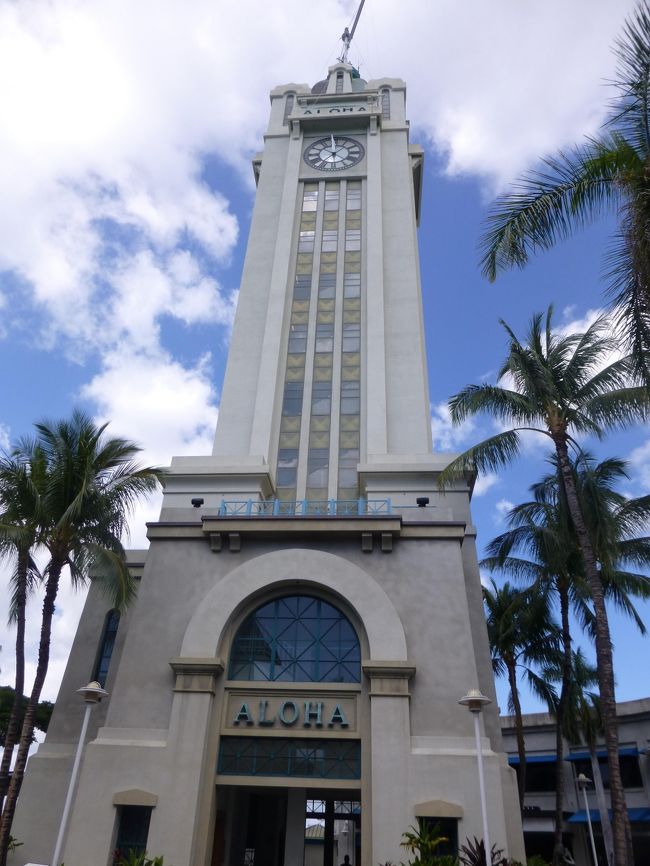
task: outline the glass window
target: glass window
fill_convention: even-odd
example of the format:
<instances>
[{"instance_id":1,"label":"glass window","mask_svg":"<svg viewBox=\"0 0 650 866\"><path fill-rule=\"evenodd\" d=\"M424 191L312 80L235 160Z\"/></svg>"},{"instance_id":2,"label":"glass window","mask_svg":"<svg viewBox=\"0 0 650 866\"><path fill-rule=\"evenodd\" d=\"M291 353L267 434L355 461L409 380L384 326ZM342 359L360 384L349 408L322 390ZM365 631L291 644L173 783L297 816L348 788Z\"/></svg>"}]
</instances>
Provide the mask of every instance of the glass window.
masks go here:
<instances>
[{"instance_id":1,"label":"glass window","mask_svg":"<svg viewBox=\"0 0 650 866\"><path fill-rule=\"evenodd\" d=\"M325 211L338 211L339 207L339 184L333 185L327 184L325 191Z\"/></svg>"},{"instance_id":2,"label":"glass window","mask_svg":"<svg viewBox=\"0 0 650 866\"><path fill-rule=\"evenodd\" d=\"M331 404L332 390L330 381L315 381L313 385L312 394L312 415L329 415L331 411Z\"/></svg>"},{"instance_id":3,"label":"glass window","mask_svg":"<svg viewBox=\"0 0 650 866\"><path fill-rule=\"evenodd\" d=\"M144 853L146 849L152 808L141 806L120 806L118 810L118 828L116 840L116 848L113 862L116 863L120 857L126 856L131 852L138 854Z\"/></svg>"},{"instance_id":4,"label":"glass window","mask_svg":"<svg viewBox=\"0 0 650 866\"><path fill-rule=\"evenodd\" d=\"M337 72L336 85L336 94L343 93L343 71Z\"/></svg>"},{"instance_id":5,"label":"glass window","mask_svg":"<svg viewBox=\"0 0 650 866\"><path fill-rule=\"evenodd\" d=\"M308 682L360 682L360 644L355 631L348 619L334 606L320 599L309 596L286 596L264 604L246 618L238 630L233 643L230 660L229 677L234 680Z\"/></svg>"},{"instance_id":6,"label":"glass window","mask_svg":"<svg viewBox=\"0 0 650 866\"><path fill-rule=\"evenodd\" d=\"M343 331L342 352L356 352L360 351L360 339L361 327L359 323L343 323Z\"/></svg>"},{"instance_id":7,"label":"glass window","mask_svg":"<svg viewBox=\"0 0 650 866\"><path fill-rule=\"evenodd\" d=\"M278 486L287 487L295 486L298 462L298 449L297 448L288 448L280 449L278 455L277 482Z\"/></svg>"},{"instance_id":8,"label":"glass window","mask_svg":"<svg viewBox=\"0 0 650 866\"><path fill-rule=\"evenodd\" d=\"M295 276L294 291L294 299L299 300L304 300L309 299L311 290L311 275L307 274L300 274Z\"/></svg>"},{"instance_id":9,"label":"glass window","mask_svg":"<svg viewBox=\"0 0 650 866\"><path fill-rule=\"evenodd\" d=\"M322 234L322 250L325 252L332 252L337 250L338 231L334 230L324 230Z\"/></svg>"},{"instance_id":10,"label":"glass window","mask_svg":"<svg viewBox=\"0 0 650 866\"><path fill-rule=\"evenodd\" d=\"M361 210L361 185L358 181L353 183L348 183L347 187L346 204L346 210Z\"/></svg>"},{"instance_id":11,"label":"glass window","mask_svg":"<svg viewBox=\"0 0 650 866\"><path fill-rule=\"evenodd\" d=\"M638 757L627 755L620 755L619 759L622 781L624 788L643 788L643 783L640 772ZM590 760L574 761L575 775L582 773L590 778L594 778ZM609 779L608 762L606 757L599 757L598 761L604 788L609 790ZM529 766L527 764L527 774L529 770Z\"/></svg>"},{"instance_id":12,"label":"glass window","mask_svg":"<svg viewBox=\"0 0 650 866\"><path fill-rule=\"evenodd\" d=\"M327 488L328 484L329 464L329 448L312 448L309 452L308 465L307 486L311 488Z\"/></svg>"},{"instance_id":13,"label":"glass window","mask_svg":"<svg viewBox=\"0 0 650 866\"><path fill-rule=\"evenodd\" d=\"M356 740L342 740L290 739L270 737L234 737L226 736L221 738L217 773L224 775L247 775L341 779L359 779L361 767L360 741Z\"/></svg>"},{"instance_id":14,"label":"glass window","mask_svg":"<svg viewBox=\"0 0 650 866\"><path fill-rule=\"evenodd\" d=\"M358 381L341 381L341 414L350 414L355 415L360 413L360 385Z\"/></svg>"},{"instance_id":15,"label":"glass window","mask_svg":"<svg viewBox=\"0 0 650 866\"><path fill-rule=\"evenodd\" d=\"M526 792L550 792L555 791L556 783L556 762L552 761L547 763L526 763ZM518 773L518 767L515 768Z\"/></svg>"},{"instance_id":16,"label":"glass window","mask_svg":"<svg viewBox=\"0 0 650 866\"><path fill-rule=\"evenodd\" d=\"M301 230L299 240L298 251L303 253L308 252L313 252L314 246L315 231L311 230L307 231Z\"/></svg>"},{"instance_id":17,"label":"glass window","mask_svg":"<svg viewBox=\"0 0 650 866\"><path fill-rule=\"evenodd\" d=\"M302 411L303 387L303 382L285 382L283 405L283 415L288 415L293 416L300 415Z\"/></svg>"},{"instance_id":18,"label":"glass window","mask_svg":"<svg viewBox=\"0 0 650 866\"><path fill-rule=\"evenodd\" d=\"M359 229L347 229L346 233L345 250L352 250L356 251L361 249L361 233Z\"/></svg>"},{"instance_id":19,"label":"glass window","mask_svg":"<svg viewBox=\"0 0 650 866\"><path fill-rule=\"evenodd\" d=\"M316 346L315 351L319 353L323 352L327 352L331 353L333 350L333 344L334 324L324 323L322 324L317 324L316 333Z\"/></svg>"},{"instance_id":20,"label":"glass window","mask_svg":"<svg viewBox=\"0 0 650 866\"><path fill-rule=\"evenodd\" d=\"M106 616L103 632L96 663L92 679L100 683L101 687L105 687L109 667L113 651L120 619L120 613L116 610L111 610Z\"/></svg>"},{"instance_id":21,"label":"glass window","mask_svg":"<svg viewBox=\"0 0 650 866\"><path fill-rule=\"evenodd\" d=\"M361 291L361 273L346 273L344 276L344 298L355 298L360 297Z\"/></svg>"},{"instance_id":22,"label":"glass window","mask_svg":"<svg viewBox=\"0 0 650 866\"><path fill-rule=\"evenodd\" d=\"M319 280L319 290L318 288L319 298L333 299L335 297L336 281L336 273L328 273L326 274L321 274Z\"/></svg>"},{"instance_id":23,"label":"glass window","mask_svg":"<svg viewBox=\"0 0 650 866\"><path fill-rule=\"evenodd\" d=\"M288 352L292 354L297 353L304 353L306 350L308 324L291 324L290 329L288 347Z\"/></svg>"},{"instance_id":24,"label":"glass window","mask_svg":"<svg viewBox=\"0 0 650 866\"><path fill-rule=\"evenodd\" d=\"M318 184L306 184L304 188L303 197L303 204L302 211L316 211L318 200Z\"/></svg>"}]
</instances>

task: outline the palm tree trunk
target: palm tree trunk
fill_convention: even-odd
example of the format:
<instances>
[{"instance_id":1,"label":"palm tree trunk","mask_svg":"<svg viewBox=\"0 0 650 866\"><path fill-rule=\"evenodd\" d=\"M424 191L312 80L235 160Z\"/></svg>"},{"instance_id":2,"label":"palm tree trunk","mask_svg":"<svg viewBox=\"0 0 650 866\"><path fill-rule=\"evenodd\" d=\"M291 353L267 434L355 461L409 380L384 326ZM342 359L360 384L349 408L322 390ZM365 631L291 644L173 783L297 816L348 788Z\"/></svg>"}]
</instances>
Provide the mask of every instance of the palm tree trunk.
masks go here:
<instances>
[{"instance_id":1,"label":"palm tree trunk","mask_svg":"<svg viewBox=\"0 0 650 866\"><path fill-rule=\"evenodd\" d=\"M19 730L19 722L22 712L24 685L25 659L25 616L27 592L27 575L29 563L29 550L19 549L18 553L16 575L16 646L15 653L16 661L14 698L8 723L2 760L0 764L0 815L4 804L4 799L7 792L11 762Z\"/></svg>"},{"instance_id":2,"label":"palm tree trunk","mask_svg":"<svg viewBox=\"0 0 650 866\"><path fill-rule=\"evenodd\" d=\"M16 762L7 793L0 826L0 866L6 866L10 833L13 821L18 796L21 788L29 750L32 743L35 721L35 714L47 673L49 661L51 630L60 575L63 563L51 561L47 581L42 613L42 621L36 674L32 690L26 708L19 742Z\"/></svg>"},{"instance_id":3,"label":"palm tree trunk","mask_svg":"<svg viewBox=\"0 0 650 866\"><path fill-rule=\"evenodd\" d=\"M558 866L564 862L563 824L564 820L564 767L563 762L564 742L563 737L565 712L571 679L572 659L572 654L569 615L569 600L566 586L558 585L561 619L562 655L562 678L560 694L555 714L556 720L556 764L555 821L553 862Z\"/></svg>"},{"instance_id":4,"label":"palm tree trunk","mask_svg":"<svg viewBox=\"0 0 650 866\"><path fill-rule=\"evenodd\" d=\"M513 707L514 708L516 737L519 761L519 772L517 777L520 809L523 813L524 805L526 776L526 763L524 730L521 705L519 697L516 677L515 662L511 657L505 660L507 669Z\"/></svg>"},{"instance_id":5,"label":"palm tree trunk","mask_svg":"<svg viewBox=\"0 0 650 866\"><path fill-rule=\"evenodd\" d=\"M589 748L593 778L600 816L600 820L607 861L608 866L613 866L613 844L611 823L609 817L608 807L598 759L594 743L590 743Z\"/></svg>"},{"instance_id":6,"label":"palm tree trunk","mask_svg":"<svg viewBox=\"0 0 650 866\"><path fill-rule=\"evenodd\" d=\"M567 446L566 433L553 435L564 490L569 510L583 558L586 576L588 580L594 609L596 634L595 645L602 718L608 757L611 802L613 815L614 859L615 866L634 866L630 827L620 769L612 648L603 588L591 540L587 531L579 501Z\"/></svg>"}]
</instances>

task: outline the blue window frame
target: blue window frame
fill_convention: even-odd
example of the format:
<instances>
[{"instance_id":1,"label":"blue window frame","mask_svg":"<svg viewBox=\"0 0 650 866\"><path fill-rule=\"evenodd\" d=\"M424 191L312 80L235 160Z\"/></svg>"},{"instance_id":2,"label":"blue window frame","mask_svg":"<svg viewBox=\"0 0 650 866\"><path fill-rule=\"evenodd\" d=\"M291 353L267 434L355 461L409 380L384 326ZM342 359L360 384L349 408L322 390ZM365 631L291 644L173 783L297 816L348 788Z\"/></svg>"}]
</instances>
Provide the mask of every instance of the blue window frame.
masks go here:
<instances>
[{"instance_id":1,"label":"blue window frame","mask_svg":"<svg viewBox=\"0 0 650 866\"><path fill-rule=\"evenodd\" d=\"M247 617L238 630L232 647L229 671L229 679L255 681L330 682L359 682L361 677L361 658L359 640L349 620L334 606L320 599L308 596L287 596L266 603Z\"/></svg>"},{"instance_id":2,"label":"blue window frame","mask_svg":"<svg viewBox=\"0 0 650 866\"><path fill-rule=\"evenodd\" d=\"M119 611L115 610L111 610L106 616L102 637L94 672L93 677L103 687L105 686L118 629L120 617Z\"/></svg>"}]
</instances>

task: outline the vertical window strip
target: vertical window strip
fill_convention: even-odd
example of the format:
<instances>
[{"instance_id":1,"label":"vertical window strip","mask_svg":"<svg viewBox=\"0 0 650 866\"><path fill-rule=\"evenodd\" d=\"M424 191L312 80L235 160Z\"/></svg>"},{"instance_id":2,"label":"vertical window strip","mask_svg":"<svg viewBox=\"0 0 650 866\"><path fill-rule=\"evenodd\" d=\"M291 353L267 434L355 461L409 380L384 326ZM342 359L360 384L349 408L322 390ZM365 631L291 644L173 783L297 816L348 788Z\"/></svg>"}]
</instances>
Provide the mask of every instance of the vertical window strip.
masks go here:
<instances>
[{"instance_id":1,"label":"vertical window strip","mask_svg":"<svg viewBox=\"0 0 650 866\"><path fill-rule=\"evenodd\" d=\"M360 456L361 324L361 181L348 182L346 198L345 253L343 295L343 317L341 347L341 379L337 499L356 499L359 494L357 466Z\"/></svg>"},{"instance_id":2,"label":"vertical window strip","mask_svg":"<svg viewBox=\"0 0 650 866\"><path fill-rule=\"evenodd\" d=\"M383 88L381 92L381 108L382 118L386 119L390 119L390 90L387 88Z\"/></svg>"},{"instance_id":3,"label":"vertical window strip","mask_svg":"<svg viewBox=\"0 0 650 866\"><path fill-rule=\"evenodd\" d=\"M318 286L318 303L316 321L315 345L307 468L306 499L314 501L322 501L328 499L328 482L330 459L334 336L334 314L336 298L336 278L339 223L340 181L325 183L323 226L321 241L321 255Z\"/></svg>"},{"instance_id":4,"label":"vertical window strip","mask_svg":"<svg viewBox=\"0 0 650 866\"><path fill-rule=\"evenodd\" d=\"M293 110L295 98L294 94L288 94L285 100L283 121L283 125L288 126L288 119Z\"/></svg>"},{"instance_id":5,"label":"vertical window strip","mask_svg":"<svg viewBox=\"0 0 650 866\"><path fill-rule=\"evenodd\" d=\"M296 498L301 422L303 407L305 371L314 250L315 242L316 213L318 205L318 183L306 183L303 188L302 209L300 223L287 351L276 475L277 497L285 501L292 501Z\"/></svg>"},{"instance_id":6,"label":"vertical window strip","mask_svg":"<svg viewBox=\"0 0 650 866\"><path fill-rule=\"evenodd\" d=\"M338 94L343 93L343 75L344 75L343 71L337 71L336 88L336 93Z\"/></svg>"}]
</instances>

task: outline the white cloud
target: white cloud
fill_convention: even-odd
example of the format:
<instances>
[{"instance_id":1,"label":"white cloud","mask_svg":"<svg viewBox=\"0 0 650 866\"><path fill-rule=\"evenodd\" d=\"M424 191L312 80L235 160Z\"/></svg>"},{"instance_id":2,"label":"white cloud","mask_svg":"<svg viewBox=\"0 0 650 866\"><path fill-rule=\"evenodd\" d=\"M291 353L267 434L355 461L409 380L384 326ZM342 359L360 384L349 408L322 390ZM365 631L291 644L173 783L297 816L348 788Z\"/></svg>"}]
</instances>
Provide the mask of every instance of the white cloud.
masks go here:
<instances>
[{"instance_id":1,"label":"white cloud","mask_svg":"<svg viewBox=\"0 0 650 866\"><path fill-rule=\"evenodd\" d=\"M0 450L5 451L9 449L10 445L10 429L8 425L0 423Z\"/></svg>"},{"instance_id":2,"label":"white cloud","mask_svg":"<svg viewBox=\"0 0 650 866\"><path fill-rule=\"evenodd\" d=\"M478 476L474 489L473 494L474 497L480 497L484 495L493 487L499 483L500 479L496 473L486 473Z\"/></svg>"},{"instance_id":3,"label":"white cloud","mask_svg":"<svg viewBox=\"0 0 650 866\"><path fill-rule=\"evenodd\" d=\"M510 511L515 507L514 503L502 497L495 505L495 513L494 521L496 525L502 524Z\"/></svg>"},{"instance_id":4,"label":"white cloud","mask_svg":"<svg viewBox=\"0 0 650 866\"><path fill-rule=\"evenodd\" d=\"M630 481L640 488L645 492L650 488L650 440L647 440L644 444L636 448L629 454L628 459L632 469Z\"/></svg>"},{"instance_id":5,"label":"white cloud","mask_svg":"<svg viewBox=\"0 0 650 866\"><path fill-rule=\"evenodd\" d=\"M480 441L483 437L474 418L469 418L457 426L453 425L449 408L446 402L441 402L431 407L431 422L433 446L434 451L463 451L472 444Z\"/></svg>"}]
</instances>

